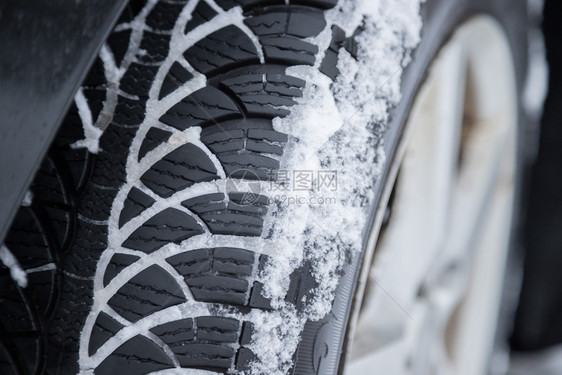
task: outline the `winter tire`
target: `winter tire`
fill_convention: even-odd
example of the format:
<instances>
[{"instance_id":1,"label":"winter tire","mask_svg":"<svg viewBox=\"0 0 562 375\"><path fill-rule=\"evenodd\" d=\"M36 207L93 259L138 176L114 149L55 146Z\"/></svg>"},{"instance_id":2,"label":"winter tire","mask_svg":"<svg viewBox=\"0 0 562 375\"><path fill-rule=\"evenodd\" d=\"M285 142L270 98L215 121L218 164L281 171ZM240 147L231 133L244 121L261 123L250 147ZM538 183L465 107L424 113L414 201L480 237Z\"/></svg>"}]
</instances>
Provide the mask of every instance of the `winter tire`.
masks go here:
<instances>
[{"instance_id":1,"label":"winter tire","mask_svg":"<svg viewBox=\"0 0 562 375\"><path fill-rule=\"evenodd\" d=\"M395 247L379 254L401 253L404 269L390 267L392 276L379 281L378 251L393 233L416 236L396 223L403 189L417 196L408 207L427 199L416 212L416 219L432 221L434 211L449 207L434 195L455 190L428 180L419 172L451 170L475 155L470 142L460 141L464 126L438 127L441 117L419 120L423 102L458 125L469 104L444 100L447 95L466 91L479 94L471 98L477 116L503 115L500 138L507 139L505 147L489 142L477 154L505 148L509 189L498 215L505 218L515 211L524 156L522 139L529 113L521 100L527 71L527 18L526 1L486 0L371 1L367 0L131 0L103 47L75 99L0 250L2 287L0 291L0 374L290 374L387 373L448 371L451 362L430 351L421 352L412 340L423 336L405 336L407 349L393 350L390 338L364 328L378 338L365 345L371 356L382 347L390 349L372 368L359 361L357 333L366 319L380 329L388 316L398 315L406 330L425 321L416 315L417 302L439 289L417 288L414 300L403 299L393 283L402 273L470 275L470 269L445 264L439 272L428 269L442 253L418 257ZM510 224L504 222L491 279L489 300L500 294ZM429 146L423 137L433 131L441 135L448 157L425 159L421 150L411 163L411 144ZM446 87L437 101L423 101L424 82ZM493 332L498 304L490 303L482 319ZM478 364L458 374L479 374L487 364L485 341ZM406 247L433 240L430 233L417 238L397 243ZM469 40L456 55L446 43L460 40ZM483 88L477 84L494 79L497 85ZM473 205L481 205L488 198L476 196ZM486 58L478 60L469 55L487 52ZM373 297L380 309L368 306ZM474 174L471 181L480 181L483 175ZM493 155L481 163L488 167Z\"/></svg>"}]
</instances>

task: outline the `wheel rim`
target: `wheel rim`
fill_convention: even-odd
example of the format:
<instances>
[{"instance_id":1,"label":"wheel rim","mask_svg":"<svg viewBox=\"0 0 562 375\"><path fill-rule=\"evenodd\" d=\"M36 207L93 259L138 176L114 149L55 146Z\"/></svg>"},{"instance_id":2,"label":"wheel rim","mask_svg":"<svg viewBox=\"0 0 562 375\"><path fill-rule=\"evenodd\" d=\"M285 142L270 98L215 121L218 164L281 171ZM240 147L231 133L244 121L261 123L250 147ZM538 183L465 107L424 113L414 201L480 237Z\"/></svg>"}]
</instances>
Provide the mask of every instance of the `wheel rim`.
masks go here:
<instances>
[{"instance_id":1,"label":"wheel rim","mask_svg":"<svg viewBox=\"0 0 562 375\"><path fill-rule=\"evenodd\" d=\"M517 101L513 64L506 36L496 21L485 15L468 21L458 29L433 62L427 79L418 93L386 185L383 202L392 195L388 223L379 235L380 224L372 229L364 261L362 273L354 302L355 306L348 333L351 338L345 369L348 374L380 373L385 374L480 374L485 372L492 346L508 247L515 186ZM381 209L377 217L383 217L386 210Z\"/></svg>"}]
</instances>

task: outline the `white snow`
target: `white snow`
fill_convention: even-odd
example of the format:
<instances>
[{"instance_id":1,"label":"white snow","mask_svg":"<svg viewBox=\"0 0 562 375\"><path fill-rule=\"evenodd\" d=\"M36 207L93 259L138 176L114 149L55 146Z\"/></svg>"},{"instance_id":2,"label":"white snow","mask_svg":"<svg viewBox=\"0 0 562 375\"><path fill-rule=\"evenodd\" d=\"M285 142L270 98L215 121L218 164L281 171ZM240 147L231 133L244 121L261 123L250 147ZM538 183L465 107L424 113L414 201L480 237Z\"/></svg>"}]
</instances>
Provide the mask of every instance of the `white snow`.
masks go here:
<instances>
[{"instance_id":1,"label":"white snow","mask_svg":"<svg viewBox=\"0 0 562 375\"><path fill-rule=\"evenodd\" d=\"M206 84L206 77L193 69L181 55L184 51L205 36L230 24L242 25L243 16L239 7L224 12L212 1L208 1L218 13L213 20L198 27L184 35L183 30L197 1L187 3L172 32L171 52L161 66L149 94L146 117L133 140L126 168L127 180L115 199L109 221L108 247L101 256L94 280L94 299L92 308L82 332L80 348L80 366L82 373L88 373L128 338L138 334L146 336L151 327L176 319L209 314L208 305L193 300L188 289L183 290L189 302L168 308L128 325L90 357L87 351L91 331L98 313L106 310L109 298L135 275L154 264L163 265L167 257L197 248L226 246L243 248L269 255L271 260L257 277L265 284L264 294L271 299L276 311L253 310L245 315L227 308L212 314L234 317L254 323L256 333L250 346L259 359L247 374L285 374L289 368L305 322L309 319L319 319L329 312L342 269L348 254L361 250L362 233L367 222L368 208L373 204L374 194L372 188L382 168L384 157L381 144L389 111L400 99L400 80L403 68L408 62L410 50L418 44L420 31L419 0L344 0L334 9L326 12L327 22L326 29L310 41L320 47L315 67L299 66L288 69L287 74L306 80L304 95L286 118L273 120L274 129L290 136L281 164L281 170L336 170L338 182L335 204L286 204L270 205L263 232L268 234L268 238L259 238L205 234L193 237L179 245L169 244L150 254L121 248L121 244L139 225L167 206L185 210L179 202L203 194L226 191L226 176L221 164L199 138L200 128L194 127L182 132L161 123L157 119L177 102ZM220 181L196 184L165 199L156 195L141 184L139 178L143 172L167 153L187 142L192 143L208 154L219 172ZM318 67L330 42L332 25L339 25L350 37L358 26L363 25L365 31L358 37L359 55L357 61L345 51L340 51L338 66L341 73L335 83L319 72ZM309 262L318 285L300 313L284 300L289 284L289 275L305 261ZM152 206L120 228L116 225L126 195L134 185L156 200ZM158 95L164 76L176 60L194 74L194 79L159 101ZM147 131L154 126L173 132L169 140L149 153L139 162L138 151ZM110 259L116 253L136 254L140 259L124 270L104 287L103 276ZM308 203L313 195L311 191L292 191L294 196ZM267 184L262 182L261 193L269 193ZM244 27L243 31L251 35L250 29Z\"/></svg>"},{"instance_id":2,"label":"white snow","mask_svg":"<svg viewBox=\"0 0 562 375\"><path fill-rule=\"evenodd\" d=\"M10 274L12 278L21 288L25 288L28 282L26 273L21 267L19 263L15 257L5 245L1 245L0 248L0 260L4 265L10 269Z\"/></svg>"},{"instance_id":3,"label":"white snow","mask_svg":"<svg viewBox=\"0 0 562 375\"><path fill-rule=\"evenodd\" d=\"M23 199L20 206L27 207L31 206L33 199L33 192L30 190L28 190L25 194Z\"/></svg>"},{"instance_id":4,"label":"white snow","mask_svg":"<svg viewBox=\"0 0 562 375\"><path fill-rule=\"evenodd\" d=\"M81 87L75 95L74 99L83 128L85 138L77 141L70 145L73 148L86 148L90 153L97 154L100 150L99 145L99 141L103 133L113 119L118 100L118 94L136 100L135 96L124 92L119 89L120 81L132 62L136 61L136 57L144 54L147 52L139 48L144 31L147 29L145 22L146 17L156 4L157 0L150 0L136 17L129 23L117 25L115 28L120 30L130 28L132 31L128 48L119 66L116 63L115 58L111 50L107 44L103 45L100 51L99 56L103 64L105 78L107 83L106 96L101 110L96 120L93 118L91 110Z\"/></svg>"},{"instance_id":5,"label":"white snow","mask_svg":"<svg viewBox=\"0 0 562 375\"><path fill-rule=\"evenodd\" d=\"M403 69L409 61L409 52L418 44L421 25L418 0L386 1L344 1L335 9L327 12L328 31L334 23L345 30L349 37L361 23L365 30L358 36L359 54L357 61L345 49L339 52L338 68L341 73L333 84L315 68L300 66L288 69L288 73L307 81L304 96L288 117L274 119L274 129L292 135L280 168L284 170L337 170L336 205L279 205L272 210L264 230L282 251L273 257L260 277L265 286L264 295L273 299L277 311L273 313L256 312L252 320L260 333L251 347L261 360L252 367L252 374L285 374L290 367L304 323L309 319L320 319L330 311L336 288L348 253L361 251L362 235L367 223L368 208L374 203L373 185L379 175L385 159L382 149L382 140L390 109L400 101L400 80ZM304 312L297 312L292 305L283 300L289 284L288 275L304 261L310 262L318 287L307 302ZM317 44L325 46L329 43L327 30L312 40ZM308 198L312 193L299 191L291 193Z\"/></svg>"},{"instance_id":6,"label":"white snow","mask_svg":"<svg viewBox=\"0 0 562 375\"><path fill-rule=\"evenodd\" d=\"M88 104L82 88L80 88L75 95L74 101L77 107L79 116L81 120L85 137L83 140L79 140L70 145L73 149L80 148L86 148L91 153L95 154L99 152L99 139L102 135L103 131L94 125L91 111Z\"/></svg>"}]
</instances>

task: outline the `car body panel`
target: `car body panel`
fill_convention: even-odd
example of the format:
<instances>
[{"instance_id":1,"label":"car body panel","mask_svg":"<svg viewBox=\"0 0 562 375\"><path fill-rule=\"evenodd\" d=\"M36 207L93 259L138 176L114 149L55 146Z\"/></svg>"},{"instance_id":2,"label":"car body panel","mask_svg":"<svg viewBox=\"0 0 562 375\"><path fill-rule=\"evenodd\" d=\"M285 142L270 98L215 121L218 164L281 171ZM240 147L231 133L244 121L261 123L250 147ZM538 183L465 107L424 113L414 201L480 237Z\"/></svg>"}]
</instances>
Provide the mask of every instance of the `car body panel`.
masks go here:
<instances>
[{"instance_id":1,"label":"car body panel","mask_svg":"<svg viewBox=\"0 0 562 375\"><path fill-rule=\"evenodd\" d=\"M126 0L90 0L86 1L64 0L34 0L26 1L11 0L0 3L0 45L2 49L0 56L0 135L0 239L1 243L40 164L67 110L78 87L84 78L99 49L108 35L126 3Z\"/></svg>"}]
</instances>

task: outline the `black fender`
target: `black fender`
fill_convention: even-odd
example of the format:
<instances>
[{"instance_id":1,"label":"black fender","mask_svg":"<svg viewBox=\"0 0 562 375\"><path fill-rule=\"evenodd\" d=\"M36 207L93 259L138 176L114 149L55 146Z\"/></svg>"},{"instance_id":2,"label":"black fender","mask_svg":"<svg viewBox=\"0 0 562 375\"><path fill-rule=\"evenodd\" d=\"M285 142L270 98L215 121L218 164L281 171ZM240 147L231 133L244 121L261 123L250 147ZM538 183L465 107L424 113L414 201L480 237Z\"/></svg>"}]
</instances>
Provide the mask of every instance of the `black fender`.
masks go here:
<instances>
[{"instance_id":1,"label":"black fender","mask_svg":"<svg viewBox=\"0 0 562 375\"><path fill-rule=\"evenodd\" d=\"M86 1L64 0L33 0L27 1L10 0L0 3L0 79L1 85L0 98L0 239L1 243L40 164L77 90L99 50L127 2L126 0L90 0Z\"/></svg>"}]
</instances>

